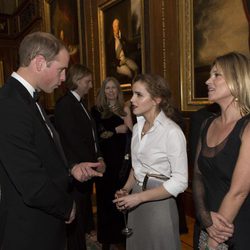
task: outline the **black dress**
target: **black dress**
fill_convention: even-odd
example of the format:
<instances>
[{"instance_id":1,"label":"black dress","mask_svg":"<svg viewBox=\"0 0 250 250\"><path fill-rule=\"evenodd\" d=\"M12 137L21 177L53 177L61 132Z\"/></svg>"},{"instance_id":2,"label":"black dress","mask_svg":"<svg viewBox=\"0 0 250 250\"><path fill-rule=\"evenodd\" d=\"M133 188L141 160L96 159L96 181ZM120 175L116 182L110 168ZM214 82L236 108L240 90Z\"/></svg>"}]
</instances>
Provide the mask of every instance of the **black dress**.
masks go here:
<instances>
[{"instance_id":1,"label":"black dress","mask_svg":"<svg viewBox=\"0 0 250 250\"><path fill-rule=\"evenodd\" d=\"M99 242L108 244L125 242L125 238L121 233L121 231L124 226L124 222L122 213L118 211L115 205L112 201L114 199L114 195L117 190L123 187L125 180L120 178L120 173L124 160L126 141L126 134L117 134L115 131L115 127L124 124L124 120L113 113L109 118L103 119L100 112L95 108L92 109L92 114L96 122L100 148L106 165L106 171L103 177L96 179L97 214L97 237ZM106 131L113 133L112 137L106 138L102 138L101 134Z\"/></svg>"},{"instance_id":2,"label":"black dress","mask_svg":"<svg viewBox=\"0 0 250 250\"><path fill-rule=\"evenodd\" d=\"M216 117L216 116L209 118L204 126L204 128L201 133L201 150L198 159L198 168L195 169L194 178L194 195L195 199L197 216L203 226L207 228L211 222L209 215L209 211L218 211L223 199L230 188L232 177L238 157L241 144L241 136L245 127L250 122L250 116L248 115L239 120L228 136L218 145L214 147L208 147L206 137L209 126ZM249 229L250 221L250 197L249 194L245 201L241 207L234 221L234 233L232 238L227 242L229 245L229 249L248 250L250 245L250 227Z\"/></svg>"}]
</instances>

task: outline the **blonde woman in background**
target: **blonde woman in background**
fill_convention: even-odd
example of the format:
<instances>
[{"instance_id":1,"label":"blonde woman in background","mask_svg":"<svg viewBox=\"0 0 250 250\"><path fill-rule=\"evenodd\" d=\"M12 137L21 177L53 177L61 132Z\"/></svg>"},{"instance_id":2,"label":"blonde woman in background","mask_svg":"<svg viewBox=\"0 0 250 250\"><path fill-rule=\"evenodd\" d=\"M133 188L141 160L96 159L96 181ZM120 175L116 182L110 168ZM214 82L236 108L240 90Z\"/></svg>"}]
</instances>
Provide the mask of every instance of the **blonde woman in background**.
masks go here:
<instances>
[{"instance_id":1,"label":"blonde woman in background","mask_svg":"<svg viewBox=\"0 0 250 250\"><path fill-rule=\"evenodd\" d=\"M92 110L92 114L96 122L100 148L106 165L106 171L102 180L96 180L97 206L97 231L98 241L102 243L103 249L110 249L111 244L125 243L125 239L121 232L123 225L123 217L112 202L115 192L125 184L120 177L121 170L123 165L128 134L131 129L132 131L132 120L130 110L127 106L124 105L123 94L121 91L119 82L114 77L108 77L103 82L96 101L96 105Z\"/></svg>"}]
</instances>

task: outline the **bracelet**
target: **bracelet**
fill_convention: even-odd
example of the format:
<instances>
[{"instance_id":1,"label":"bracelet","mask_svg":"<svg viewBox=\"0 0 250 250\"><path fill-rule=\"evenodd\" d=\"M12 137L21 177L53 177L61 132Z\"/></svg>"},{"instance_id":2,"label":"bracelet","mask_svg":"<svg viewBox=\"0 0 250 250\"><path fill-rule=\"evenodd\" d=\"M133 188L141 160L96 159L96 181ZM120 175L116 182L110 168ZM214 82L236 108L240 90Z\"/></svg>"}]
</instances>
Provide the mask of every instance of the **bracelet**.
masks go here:
<instances>
[{"instance_id":1,"label":"bracelet","mask_svg":"<svg viewBox=\"0 0 250 250\"><path fill-rule=\"evenodd\" d=\"M212 248L208 246L208 244L205 245L205 250L217 250L214 248Z\"/></svg>"}]
</instances>

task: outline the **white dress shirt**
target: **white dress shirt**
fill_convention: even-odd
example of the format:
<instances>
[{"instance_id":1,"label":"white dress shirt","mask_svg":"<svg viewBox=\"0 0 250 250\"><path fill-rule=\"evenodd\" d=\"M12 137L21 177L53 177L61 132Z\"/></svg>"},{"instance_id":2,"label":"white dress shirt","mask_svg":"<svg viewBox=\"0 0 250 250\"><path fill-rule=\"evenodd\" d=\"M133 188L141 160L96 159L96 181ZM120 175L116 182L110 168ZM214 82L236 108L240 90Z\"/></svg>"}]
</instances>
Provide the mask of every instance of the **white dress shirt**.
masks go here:
<instances>
[{"instance_id":1,"label":"white dress shirt","mask_svg":"<svg viewBox=\"0 0 250 250\"><path fill-rule=\"evenodd\" d=\"M179 193L184 192L188 185L188 168L186 148L186 140L182 131L178 125L170 119L166 117L163 111L161 111L156 118L152 127L142 138L141 135L142 130L145 120L142 116L137 118L137 123L133 129L133 135L131 144L132 164L134 175L140 186L141 185L146 174L147 173L161 174L169 178L168 180L163 182L164 188L171 194L176 197Z\"/></svg>"}]
</instances>

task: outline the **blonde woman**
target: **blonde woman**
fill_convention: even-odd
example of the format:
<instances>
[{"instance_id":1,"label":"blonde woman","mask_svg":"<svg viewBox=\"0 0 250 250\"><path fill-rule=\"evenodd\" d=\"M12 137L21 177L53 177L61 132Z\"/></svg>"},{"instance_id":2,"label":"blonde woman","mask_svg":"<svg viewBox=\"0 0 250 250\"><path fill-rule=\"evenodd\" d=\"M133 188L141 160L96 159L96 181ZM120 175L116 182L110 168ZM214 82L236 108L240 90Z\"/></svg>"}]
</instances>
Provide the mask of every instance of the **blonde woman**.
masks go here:
<instances>
[{"instance_id":1,"label":"blonde woman","mask_svg":"<svg viewBox=\"0 0 250 250\"><path fill-rule=\"evenodd\" d=\"M211 68L210 77L206 82L208 89L208 97L210 101L219 104L221 111L219 115L215 115L209 118L203 125L200 135L200 141L198 145L194 175L193 190L196 207L196 213L203 230L200 239L200 249L235 249L245 250L249 249L250 243L250 231L249 227L250 217L250 198L249 194L250 188L250 160L249 156L250 148L250 83L250 62L247 57L239 53L232 52L216 58Z\"/></svg>"},{"instance_id":2,"label":"blonde woman","mask_svg":"<svg viewBox=\"0 0 250 250\"><path fill-rule=\"evenodd\" d=\"M97 130L99 137L99 143L106 166L106 171L102 180L96 180L97 202L97 224L98 222L97 231L98 241L103 244L103 249L110 249L111 244L124 243L126 239L122 236L121 232L123 225L123 219L122 214L118 211L112 202L115 191L123 186L124 182L120 179L120 175L123 165L128 134L132 127L132 122L130 110L127 106L124 105L123 94L121 91L119 82L114 77L109 77L103 81L103 82L96 101L96 105L93 109L92 113L97 125Z\"/></svg>"}]
</instances>

